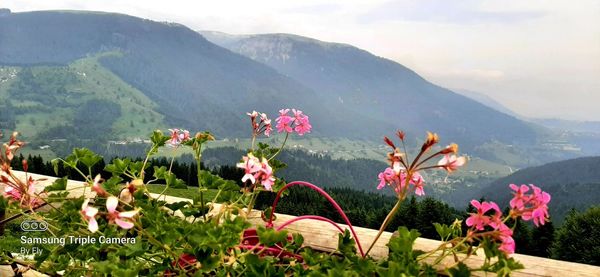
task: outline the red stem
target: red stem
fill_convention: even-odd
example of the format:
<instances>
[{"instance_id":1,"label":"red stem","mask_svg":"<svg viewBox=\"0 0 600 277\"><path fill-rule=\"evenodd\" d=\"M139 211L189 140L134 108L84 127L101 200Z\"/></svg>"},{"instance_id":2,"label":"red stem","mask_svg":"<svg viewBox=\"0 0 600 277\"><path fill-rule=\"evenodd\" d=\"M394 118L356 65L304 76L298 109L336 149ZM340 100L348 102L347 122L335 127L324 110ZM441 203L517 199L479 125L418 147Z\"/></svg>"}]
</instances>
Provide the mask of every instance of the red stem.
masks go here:
<instances>
[{"instance_id":1,"label":"red stem","mask_svg":"<svg viewBox=\"0 0 600 277\"><path fill-rule=\"evenodd\" d=\"M290 187L295 185L304 186L316 191L323 196L333 205L336 210L342 217L344 221L348 226L355 240L362 257L365 257L362 247L358 238L350 221L344 212L334 199L322 189L317 186L305 181L295 181L289 183L279 190L272 206L271 212L267 226L272 228L273 224L273 218L277 204L278 203L282 193ZM287 222L282 225L287 225Z\"/></svg>"}]
</instances>

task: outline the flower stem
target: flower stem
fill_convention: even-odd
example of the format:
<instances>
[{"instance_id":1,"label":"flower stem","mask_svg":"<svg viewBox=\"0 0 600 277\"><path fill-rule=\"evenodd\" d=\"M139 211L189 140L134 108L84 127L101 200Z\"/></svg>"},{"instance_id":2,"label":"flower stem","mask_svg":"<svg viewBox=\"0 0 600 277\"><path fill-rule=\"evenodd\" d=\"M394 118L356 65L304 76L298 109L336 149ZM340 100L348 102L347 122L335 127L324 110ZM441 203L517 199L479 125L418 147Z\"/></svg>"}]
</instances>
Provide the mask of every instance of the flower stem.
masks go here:
<instances>
[{"instance_id":1,"label":"flower stem","mask_svg":"<svg viewBox=\"0 0 600 277\"><path fill-rule=\"evenodd\" d=\"M202 153L201 155L202 149L202 145L203 144L199 143L196 148L194 154L195 152L195 157L197 169L197 179L198 187L200 191L200 194L201 208L203 212L205 208L204 195L203 197L204 188L202 184L201 173L201 161ZM204 213L203 216L204 221L206 221L206 213Z\"/></svg>"},{"instance_id":2,"label":"flower stem","mask_svg":"<svg viewBox=\"0 0 600 277\"><path fill-rule=\"evenodd\" d=\"M365 257L367 256L374 246L391 221L391 220L398 210L401 205L402 201L403 200L398 200L397 202L390 212L386 217L379 230L374 240L368 249L365 253Z\"/></svg>"},{"instance_id":3,"label":"flower stem","mask_svg":"<svg viewBox=\"0 0 600 277\"><path fill-rule=\"evenodd\" d=\"M284 140L281 146L278 150L272 157L267 160L270 161L273 159L281 152L285 145L289 136L289 133L286 132L286 135Z\"/></svg>"}]
</instances>

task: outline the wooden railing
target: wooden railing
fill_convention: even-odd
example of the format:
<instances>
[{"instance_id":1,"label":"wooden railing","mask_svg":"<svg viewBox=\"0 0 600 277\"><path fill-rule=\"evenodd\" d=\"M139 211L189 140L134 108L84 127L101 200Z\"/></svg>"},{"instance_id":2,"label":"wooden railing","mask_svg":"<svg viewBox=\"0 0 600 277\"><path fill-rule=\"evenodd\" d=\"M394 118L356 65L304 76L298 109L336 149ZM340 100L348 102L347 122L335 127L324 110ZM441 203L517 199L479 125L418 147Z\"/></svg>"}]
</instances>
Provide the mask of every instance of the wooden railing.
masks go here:
<instances>
[{"instance_id":1,"label":"wooden railing","mask_svg":"<svg viewBox=\"0 0 600 277\"><path fill-rule=\"evenodd\" d=\"M512 276L581 276L600 277L600 267L518 254L511 255L524 265L525 269L514 272ZM291 232L301 233L304 237L305 246L324 251L334 251L337 247L339 231L329 224L321 221L303 221L290 224L285 229ZM387 257L388 253L387 243L393 234L385 231L370 253L373 258L380 259ZM377 234L377 230L358 227L353 227L363 246L370 245ZM436 240L418 238L415 243L415 250L430 251L437 248L441 242ZM70 197L80 197L83 192L83 182L68 180L67 187ZM464 262L470 267L478 267L483 263L484 255L478 252ZM57 178L33 174L33 179L46 179L39 182L39 189L51 184ZM254 210L249 217L249 221L255 225L265 225L264 221L260 217L260 212ZM276 214L275 227L295 217L294 216L282 214ZM192 201L190 199L168 196L163 196L166 202ZM0 266L0 276L10 276L12 271L10 266ZM44 275L29 269L23 276L44 276ZM474 272L474 276L496 276L492 273ZM455 261L449 257L441 264L451 264ZM220 205L216 203L213 212L220 210ZM438 257L434 255L424 260L433 260ZM24 177L24 172L15 172L20 176ZM88 189L86 194L92 197L92 192ZM343 229L346 225L340 224ZM157 193L152 196L158 197Z\"/></svg>"}]
</instances>

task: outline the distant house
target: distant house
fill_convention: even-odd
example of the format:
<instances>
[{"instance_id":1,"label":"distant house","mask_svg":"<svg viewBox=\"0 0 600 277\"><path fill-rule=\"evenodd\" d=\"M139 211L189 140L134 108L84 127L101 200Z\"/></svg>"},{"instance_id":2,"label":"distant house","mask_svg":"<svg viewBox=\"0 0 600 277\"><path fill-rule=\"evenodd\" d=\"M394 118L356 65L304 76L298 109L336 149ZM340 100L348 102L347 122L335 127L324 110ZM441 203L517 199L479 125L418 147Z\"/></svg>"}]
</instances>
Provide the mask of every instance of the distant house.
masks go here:
<instances>
[{"instance_id":1,"label":"distant house","mask_svg":"<svg viewBox=\"0 0 600 277\"><path fill-rule=\"evenodd\" d=\"M42 150L48 149L52 146L48 145L42 145L44 146L39 146L39 149Z\"/></svg>"}]
</instances>

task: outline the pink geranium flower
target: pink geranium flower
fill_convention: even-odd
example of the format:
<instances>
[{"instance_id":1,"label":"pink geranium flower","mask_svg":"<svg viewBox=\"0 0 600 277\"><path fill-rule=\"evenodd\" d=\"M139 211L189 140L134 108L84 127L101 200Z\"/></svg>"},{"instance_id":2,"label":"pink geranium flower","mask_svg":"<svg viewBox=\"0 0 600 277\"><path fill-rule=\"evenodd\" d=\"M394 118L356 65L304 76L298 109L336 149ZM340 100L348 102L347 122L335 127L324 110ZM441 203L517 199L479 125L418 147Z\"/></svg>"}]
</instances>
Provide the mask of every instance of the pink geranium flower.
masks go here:
<instances>
[{"instance_id":1,"label":"pink geranium flower","mask_svg":"<svg viewBox=\"0 0 600 277\"><path fill-rule=\"evenodd\" d=\"M280 133L285 131L285 132L289 133L293 132L293 129L291 125L293 124L294 120L293 118L288 115L289 111L289 109L283 109L279 111L280 115L276 120L277 124L276 127L278 132Z\"/></svg>"},{"instance_id":2,"label":"pink geranium flower","mask_svg":"<svg viewBox=\"0 0 600 277\"><path fill-rule=\"evenodd\" d=\"M4 189L5 196L11 198L16 201L20 201L22 197L22 195L20 191L16 189L9 185L6 185Z\"/></svg>"},{"instance_id":3,"label":"pink geranium flower","mask_svg":"<svg viewBox=\"0 0 600 277\"><path fill-rule=\"evenodd\" d=\"M533 190L533 194L530 201L532 211L527 211L524 213L522 218L525 220L533 219L534 225L538 226L540 225L544 225L546 220L549 216L547 204L550 202L551 198L550 194L544 192L538 187L532 184L529 184Z\"/></svg>"},{"instance_id":4,"label":"pink geranium flower","mask_svg":"<svg viewBox=\"0 0 600 277\"><path fill-rule=\"evenodd\" d=\"M534 192L528 195L529 187L522 185L519 187L513 184L509 185L514 192L515 190L513 197L510 202L511 209L511 213L514 217L521 216L523 220L527 221L532 220L535 226L544 225L549 216L548 210L548 206L547 206L551 199L551 195L543 191L538 187L532 184L529 185Z\"/></svg>"},{"instance_id":5,"label":"pink geranium flower","mask_svg":"<svg viewBox=\"0 0 600 277\"><path fill-rule=\"evenodd\" d=\"M451 172L457 169L462 166L466 163L466 157L458 157L455 155L450 155L446 154L438 163L438 167L439 166L443 167L446 171Z\"/></svg>"},{"instance_id":6,"label":"pink geranium flower","mask_svg":"<svg viewBox=\"0 0 600 277\"><path fill-rule=\"evenodd\" d=\"M411 182L415 187L415 194L421 196L425 195L424 188L424 180L422 176L417 172L416 172L414 173L413 173Z\"/></svg>"},{"instance_id":7,"label":"pink geranium flower","mask_svg":"<svg viewBox=\"0 0 600 277\"><path fill-rule=\"evenodd\" d=\"M268 137L270 136L270 134L272 131L271 119L269 119L265 113L262 113L261 116L261 123L264 127L261 128L264 129L264 135Z\"/></svg>"},{"instance_id":8,"label":"pink geranium flower","mask_svg":"<svg viewBox=\"0 0 600 277\"><path fill-rule=\"evenodd\" d=\"M294 115L295 121L294 120L295 126L294 130L301 136L306 133L310 132L310 131L312 127L310 124L308 116L304 115L302 111L298 110L292 109L292 111Z\"/></svg>"},{"instance_id":9,"label":"pink geranium flower","mask_svg":"<svg viewBox=\"0 0 600 277\"><path fill-rule=\"evenodd\" d=\"M96 192L98 196L104 197L109 194L102 188L101 183L102 181L101 176L99 173L95 178L92 186L92 190Z\"/></svg>"},{"instance_id":10,"label":"pink geranium flower","mask_svg":"<svg viewBox=\"0 0 600 277\"><path fill-rule=\"evenodd\" d=\"M489 210L493 209L500 213L499 207L493 202L488 202L484 201L480 203L479 201L475 200L471 200L471 205L477 209L477 213L471 213L470 217L466 221L467 226L473 227L481 231L490 223L491 219L490 217L485 215Z\"/></svg>"},{"instance_id":11,"label":"pink geranium flower","mask_svg":"<svg viewBox=\"0 0 600 277\"><path fill-rule=\"evenodd\" d=\"M115 222L119 226L124 229L130 229L134 227L132 219L138 212L138 210L121 212L117 211L117 208L119 201L115 196L111 196L107 199L106 204L108 215L109 223Z\"/></svg>"},{"instance_id":12,"label":"pink geranium flower","mask_svg":"<svg viewBox=\"0 0 600 277\"><path fill-rule=\"evenodd\" d=\"M35 207L40 204L41 204L42 200L36 195L35 185L37 181L30 176L28 180L26 186L9 181L5 176L2 176L2 182L5 183L4 194L6 197L20 203L21 206L28 207Z\"/></svg>"},{"instance_id":13,"label":"pink geranium flower","mask_svg":"<svg viewBox=\"0 0 600 277\"><path fill-rule=\"evenodd\" d=\"M188 130L182 130L178 129L174 128L176 129L168 129L170 132L170 140L167 142L172 146L178 146L182 143L190 139L190 135Z\"/></svg>"},{"instance_id":14,"label":"pink geranium flower","mask_svg":"<svg viewBox=\"0 0 600 277\"><path fill-rule=\"evenodd\" d=\"M380 181L379 185L377 187L378 191L379 190L385 187L385 185L392 182L396 176L395 171L394 173L393 169L388 167L383 172L379 173L378 178Z\"/></svg>"},{"instance_id":15,"label":"pink geranium flower","mask_svg":"<svg viewBox=\"0 0 600 277\"><path fill-rule=\"evenodd\" d=\"M245 175L241 178L242 182L246 182L248 179L253 185L256 181L256 179L254 175L262 168L261 164L258 158L256 157L251 153L249 153L248 156L244 156L243 158L243 162L237 164L236 167L244 169Z\"/></svg>"},{"instance_id":16,"label":"pink geranium flower","mask_svg":"<svg viewBox=\"0 0 600 277\"><path fill-rule=\"evenodd\" d=\"M268 163L268 160L263 157L261 164L261 170L258 179L265 188L266 190L271 191L275 181L275 179L273 176L273 171L271 167Z\"/></svg>"},{"instance_id":17,"label":"pink geranium flower","mask_svg":"<svg viewBox=\"0 0 600 277\"><path fill-rule=\"evenodd\" d=\"M515 190L514 195L509 204L510 204L511 208L515 209L520 210L524 209L525 203L529 202L530 198L530 196L525 194L529 191L529 187L525 185L518 186L514 184L510 184L509 186L514 192Z\"/></svg>"},{"instance_id":18,"label":"pink geranium flower","mask_svg":"<svg viewBox=\"0 0 600 277\"><path fill-rule=\"evenodd\" d=\"M515 247L516 247L514 239L513 240L512 236L501 236L501 244L499 248L498 249L508 255L511 254L513 254L515 251Z\"/></svg>"},{"instance_id":19,"label":"pink geranium flower","mask_svg":"<svg viewBox=\"0 0 600 277\"><path fill-rule=\"evenodd\" d=\"M81 210L81 213L84 218L85 221L88 222L88 229L93 233L97 231L98 229L98 224L95 218L98 212L98 209L93 207L88 206L89 202L89 198L83 202Z\"/></svg>"},{"instance_id":20,"label":"pink geranium flower","mask_svg":"<svg viewBox=\"0 0 600 277\"><path fill-rule=\"evenodd\" d=\"M276 179L273 175L273 169L269 164L267 159L263 157L261 161L250 152L248 155L243 157L243 162L237 164L237 168L242 168L245 170L245 174L242 179L242 183L250 180L251 184L260 183L265 189L270 191Z\"/></svg>"}]
</instances>

